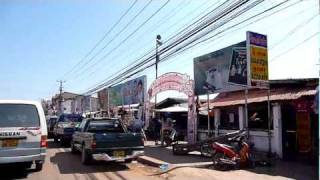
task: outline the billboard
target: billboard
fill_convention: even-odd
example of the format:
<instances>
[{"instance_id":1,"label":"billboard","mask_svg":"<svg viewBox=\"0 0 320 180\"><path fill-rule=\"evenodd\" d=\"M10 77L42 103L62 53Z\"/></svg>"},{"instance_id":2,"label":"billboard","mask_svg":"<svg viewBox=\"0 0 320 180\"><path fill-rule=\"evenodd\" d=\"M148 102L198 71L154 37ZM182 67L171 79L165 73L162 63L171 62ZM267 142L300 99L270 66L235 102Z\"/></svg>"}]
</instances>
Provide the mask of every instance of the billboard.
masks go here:
<instances>
[{"instance_id":1,"label":"billboard","mask_svg":"<svg viewBox=\"0 0 320 180\"><path fill-rule=\"evenodd\" d=\"M236 57L243 54L241 49L246 47L246 42L244 41L230 46L208 54L198 57L194 58L194 68L195 90L195 94L198 95L208 94L208 90L211 93L231 91L244 89L245 88L234 84L240 80L238 80L233 83L229 83L229 80L233 81L235 79L229 78L230 65L231 64L233 55ZM242 52L238 55L236 55L237 52Z\"/></svg>"},{"instance_id":2,"label":"billboard","mask_svg":"<svg viewBox=\"0 0 320 180\"><path fill-rule=\"evenodd\" d=\"M123 104L122 101L123 103L122 96L122 84L119 84L119 85L109 88L109 103L112 105L118 106Z\"/></svg>"},{"instance_id":3,"label":"billboard","mask_svg":"<svg viewBox=\"0 0 320 180\"><path fill-rule=\"evenodd\" d=\"M247 86L247 63L246 54L247 52L245 47L241 47L239 48L237 47L232 49L232 57L230 62L229 75L228 82L233 84Z\"/></svg>"},{"instance_id":4,"label":"billboard","mask_svg":"<svg viewBox=\"0 0 320 180\"><path fill-rule=\"evenodd\" d=\"M248 62L249 72L250 76L248 76L248 85L255 86L265 87L267 84L269 79L268 74L268 57L267 40L267 36L265 35L247 31L247 52Z\"/></svg>"},{"instance_id":5,"label":"billboard","mask_svg":"<svg viewBox=\"0 0 320 180\"><path fill-rule=\"evenodd\" d=\"M122 92L124 105L135 104L143 104L144 102L146 90L146 76L142 76L137 78L126 82L122 84Z\"/></svg>"},{"instance_id":6,"label":"billboard","mask_svg":"<svg viewBox=\"0 0 320 180\"><path fill-rule=\"evenodd\" d=\"M108 106L108 92L107 88L105 88L103 89L99 91L98 91L97 95L98 93L98 102L100 109L107 110Z\"/></svg>"},{"instance_id":7,"label":"billboard","mask_svg":"<svg viewBox=\"0 0 320 180\"><path fill-rule=\"evenodd\" d=\"M109 88L109 98L110 104L118 106L120 105L139 104L143 104L144 100L145 100L146 88L146 76L142 76L119 85Z\"/></svg>"}]
</instances>

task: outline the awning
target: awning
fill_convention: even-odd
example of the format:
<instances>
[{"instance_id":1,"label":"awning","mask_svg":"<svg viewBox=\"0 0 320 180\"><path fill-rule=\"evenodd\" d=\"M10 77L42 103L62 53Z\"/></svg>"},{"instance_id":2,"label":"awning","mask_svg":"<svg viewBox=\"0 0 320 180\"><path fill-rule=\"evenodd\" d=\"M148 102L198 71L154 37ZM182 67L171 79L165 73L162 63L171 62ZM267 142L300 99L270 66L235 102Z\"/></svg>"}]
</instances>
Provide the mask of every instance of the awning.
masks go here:
<instances>
[{"instance_id":1,"label":"awning","mask_svg":"<svg viewBox=\"0 0 320 180\"><path fill-rule=\"evenodd\" d=\"M303 96L314 96L316 93L316 89L309 87L305 88L280 88L272 89L270 93L270 101L289 100L293 100L298 99ZM245 104L245 95L244 91L235 91L237 92L220 93L214 100L210 102L210 108L216 107L220 107L238 105ZM267 90L257 89L250 89L248 95L248 104L251 103L264 102L268 100L267 94ZM205 103L206 104L202 104L200 110L208 109L207 108L207 104Z\"/></svg>"},{"instance_id":2,"label":"awning","mask_svg":"<svg viewBox=\"0 0 320 180\"><path fill-rule=\"evenodd\" d=\"M188 108L186 107L177 106L174 106L170 107L161 109L157 109L154 111L161 112L188 112Z\"/></svg>"}]
</instances>

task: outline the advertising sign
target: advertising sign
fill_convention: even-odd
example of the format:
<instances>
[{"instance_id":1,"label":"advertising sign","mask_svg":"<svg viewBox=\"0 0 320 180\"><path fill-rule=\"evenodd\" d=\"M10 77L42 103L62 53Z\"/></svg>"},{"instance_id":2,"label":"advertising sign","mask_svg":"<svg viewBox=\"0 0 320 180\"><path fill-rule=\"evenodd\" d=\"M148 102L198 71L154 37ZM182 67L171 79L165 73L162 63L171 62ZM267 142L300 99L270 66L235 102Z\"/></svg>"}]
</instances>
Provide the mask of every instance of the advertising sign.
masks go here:
<instances>
[{"instance_id":1,"label":"advertising sign","mask_svg":"<svg viewBox=\"0 0 320 180\"><path fill-rule=\"evenodd\" d=\"M122 84L119 84L119 85L109 88L109 103L112 105L119 106L123 104L122 93Z\"/></svg>"},{"instance_id":2,"label":"advertising sign","mask_svg":"<svg viewBox=\"0 0 320 180\"><path fill-rule=\"evenodd\" d=\"M109 88L109 98L110 104L118 106L122 105L137 104L143 104L145 99L146 85L146 76L142 76L119 85Z\"/></svg>"},{"instance_id":3,"label":"advertising sign","mask_svg":"<svg viewBox=\"0 0 320 180\"><path fill-rule=\"evenodd\" d=\"M228 82L231 83L239 85L242 85L246 86L247 84L247 71L246 48L233 48L232 51L232 56L230 64L229 73L229 77Z\"/></svg>"},{"instance_id":4,"label":"advertising sign","mask_svg":"<svg viewBox=\"0 0 320 180\"><path fill-rule=\"evenodd\" d=\"M241 61L235 58L243 58L243 52L242 48L246 48L246 42L244 41L230 46L208 54L198 57L194 59L194 68L195 90L195 95L203 95L208 93L208 91L211 93L232 91L244 89L245 88L234 84L243 83L241 79L237 79L234 77L229 77L230 66L231 62ZM238 66L241 70L246 69L242 66ZM235 60L232 60L234 56ZM232 83L229 83L229 79ZM243 74L243 72L240 73Z\"/></svg>"},{"instance_id":5,"label":"advertising sign","mask_svg":"<svg viewBox=\"0 0 320 180\"><path fill-rule=\"evenodd\" d=\"M109 89L105 88L99 91L98 92L98 101L100 109L107 110L108 106L108 90Z\"/></svg>"},{"instance_id":6,"label":"advertising sign","mask_svg":"<svg viewBox=\"0 0 320 180\"><path fill-rule=\"evenodd\" d=\"M145 98L146 86L146 76L142 76L137 78L126 82L122 84L122 91L124 103L124 105L135 104L143 104Z\"/></svg>"},{"instance_id":7,"label":"advertising sign","mask_svg":"<svg viewBox=\"0 0 320 180\"><path fill-rule=\"evenodd\" d=\"M85 96L84 99L83 107L84 105L83 109L85 113L86 112L91 111L90 106L90 98L92 97L88 96Z\"/></svg>"},{"instance_id":8,"label":"advertising sign","mask_svg":"<svg viewBox=\"0 0 320 180\"><path fill-rule=\"evenodd\" d=\"M267 40L267 36L265 35L247 31L247 54L249 71L248 81L248 85L255 86L266 87L269 79L268 74L268 57Z\"/></svg>"}]
</instances>

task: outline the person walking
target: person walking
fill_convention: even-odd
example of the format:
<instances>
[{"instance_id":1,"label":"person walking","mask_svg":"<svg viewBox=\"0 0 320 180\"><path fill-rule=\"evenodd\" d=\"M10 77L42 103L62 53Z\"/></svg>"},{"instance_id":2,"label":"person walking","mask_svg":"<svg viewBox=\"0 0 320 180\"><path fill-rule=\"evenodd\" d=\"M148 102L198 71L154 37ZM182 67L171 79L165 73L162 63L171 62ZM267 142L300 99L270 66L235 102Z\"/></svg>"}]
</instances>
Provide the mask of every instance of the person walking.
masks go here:
<instances>
[{"instance_id":1,"label":"person walking","mask_svg":"<svg viewBox=\"0 0 320 180\"><path fill-rule=\"evenodd\" d=\"M162 126L160 120L158 118L154 118L154 129L155 133L154 131L155 139L155 144L158 145L158 140L160 140L160 134L161 136L160 132L162 127L160 126Z\"/></svg>"}]
</instances>

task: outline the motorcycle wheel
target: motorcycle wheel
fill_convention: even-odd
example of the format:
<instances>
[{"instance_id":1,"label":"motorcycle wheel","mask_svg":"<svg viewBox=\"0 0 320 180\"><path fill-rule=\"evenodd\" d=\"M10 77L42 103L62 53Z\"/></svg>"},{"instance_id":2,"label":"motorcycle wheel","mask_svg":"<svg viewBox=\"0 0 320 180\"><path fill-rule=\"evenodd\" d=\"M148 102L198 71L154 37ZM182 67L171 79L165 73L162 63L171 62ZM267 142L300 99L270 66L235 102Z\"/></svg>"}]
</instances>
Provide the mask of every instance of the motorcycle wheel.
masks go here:
<instances>
[{"instance_id":1,"label":"motorcycle wheel","mask_svg":"<svg viewBox=\"0 0 320 180\"><path fill-rule=\"evenodd\" d=\"M172 142L171 139L167 139L165 140L166 146L171 146Z\"/></svg>"},{"instance_id":2,"label":"motorcycle wheel","mask_svg":"<svg viewBox=\"0 0 320 180\"><path fill-rule=\"evenodd\" d=\"M206 157L212 157L212 152L213 154L212 150L213 151L211 147L208 145L201 145L200 149L201 155L205 156Z\"/></svg>"},{"instance_id":3,"label":"motorcycle wheel","mask_svg":"<svg viewBox=\"0 0 320 180\"><path fill-rule=\"evenodd\" d=\"M225 158L225 155L224 154L220 152L217 152L213 154L212 157L213 165L214 169L219 170L225 170L226 167L225 166L221 161L221 159Z\"/></svg>"}]
</instances>

